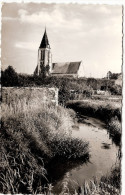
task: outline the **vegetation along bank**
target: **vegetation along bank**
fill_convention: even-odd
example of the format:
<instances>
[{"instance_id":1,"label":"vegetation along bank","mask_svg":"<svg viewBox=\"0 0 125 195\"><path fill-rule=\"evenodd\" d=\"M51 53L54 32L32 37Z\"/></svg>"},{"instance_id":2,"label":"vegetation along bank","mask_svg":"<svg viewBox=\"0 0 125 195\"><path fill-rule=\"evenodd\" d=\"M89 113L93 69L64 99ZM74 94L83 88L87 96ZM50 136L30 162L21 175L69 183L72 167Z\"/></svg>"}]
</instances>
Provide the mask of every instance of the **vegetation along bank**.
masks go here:
<instances>
[{"instance_id":1,"label":"vegetation along bank","mask_svg":"<svg viewBox=\"0 0 125 195\"><path fill-rule=\"evenodd\" d=\"M109 132L114 138L114 140L118 140L115 142L117 142L116 144L120 145L121 139L121 104L119 100L119 102L107 99L102 100L98 100L86 99L87 100L75 101L71 101L67 102L67 107L70 108L71 108L80 113L84 115L93 117L101 119L103 121L104 121L108 128Z\"/></svg>"},{"instance_id":2,"label":"vegetation along bank","mask_svg":"<svg viewBox=\"0 0 125 195\"><path fill-rule=\"evenodd\" d=\"M5 194L10 193L14 194L21 193L42 193L42 187L45 182L50 183L47 179L47 171L45 168L49 162L51 160L55 158L72 159L70 160L80 159L89 160L89 147L88 142L72 137L72 127L74 123L73 119L75 115L74 111L64 108L60 106L56 106L50 103L45 104L41 103L42 94L37 92L37 95L34 90L27 102L26 99L26 94L21 91L17 90L19 92L16 94L19 98L15 98L15 94L12 93L11 101L8 105L6 101L2 101L2 126L0 134L0 140L1 162L0 166L1 170L0 175L0 191ZM6 94L9 93L6 87Z\"/></svg>"}]
</instances>

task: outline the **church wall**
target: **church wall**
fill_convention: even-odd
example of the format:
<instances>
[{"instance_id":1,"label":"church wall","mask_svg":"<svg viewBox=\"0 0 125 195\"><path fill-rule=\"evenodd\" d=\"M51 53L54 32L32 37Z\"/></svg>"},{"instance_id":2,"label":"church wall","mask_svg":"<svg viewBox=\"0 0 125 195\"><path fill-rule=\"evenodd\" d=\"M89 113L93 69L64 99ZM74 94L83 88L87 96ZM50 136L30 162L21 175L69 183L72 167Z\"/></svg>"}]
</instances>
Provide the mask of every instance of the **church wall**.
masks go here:
<instances>
[{"instance_id":1,"label":"church wall","mask_svg":"<svg viewBox=\"0 0 125 195\"><path fill-rule=\"evenodd\" d=\"M49 64L50 70L49 70L51 74L52 70L52 55L50 51L49 54Z\"/></svg>"},{"instance_id":2,"label":"church wall","mask_svg":"<svg viewBox=\"0 0 125 195\"><path fill-rule=\"evenodd\" d=\"M50 51L46 49L45 52L45 65L44 63L45 66L49 65L49 53Z\"/></svg>"},{"instance_id":3,"label":"church wall","mask_svg":"<svg viewBox=\"0 0 125 195\"><path fill-rule=\"evenodd\" d=\"M60 77L71 77L75 78L78 77L78 74L58 74L52 73L54 74L50 74L53 76Z\"/></svg>"},{"instance_id":4,"label":"church wall","mask_svg":"<svg viewBox=\"0 0 125 195\"><path fill-rule=\"evenodd\" d=\"M82 62L81 62L78 72L78 77L84 77L84 73L85 75L84 71L84 67Z\"/></svg>"}]
</instances>

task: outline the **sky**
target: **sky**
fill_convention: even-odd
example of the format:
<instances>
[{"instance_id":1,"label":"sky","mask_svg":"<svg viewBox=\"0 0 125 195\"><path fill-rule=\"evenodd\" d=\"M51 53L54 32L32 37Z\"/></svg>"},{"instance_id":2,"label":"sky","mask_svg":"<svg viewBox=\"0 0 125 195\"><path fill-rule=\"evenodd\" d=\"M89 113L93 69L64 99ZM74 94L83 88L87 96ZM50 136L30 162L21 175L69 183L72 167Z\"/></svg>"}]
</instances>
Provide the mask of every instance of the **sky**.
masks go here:
<instances>
[{"instance_id":1,"label":"sky","mask_svg":"<svg viewBox=\"0 0 125 195\"><path fill-rule=\"evenodd\" d=\"M46 26L47 32L52 54L52 62L57 62L82 61L84 66L84 75L82 76L100 78L106 76L107 72L110 71L114 73L120 73L122 66L122 7L119 5L99 5L71 4L73 3L65 4L27 3L5 3L2 7L2 32L1 45L2 49L1 56L1 62L3 71L9 65L13 66L18 73L34 74L33 73L37 64L38 49Z\"/></svg>"}]
</instances>

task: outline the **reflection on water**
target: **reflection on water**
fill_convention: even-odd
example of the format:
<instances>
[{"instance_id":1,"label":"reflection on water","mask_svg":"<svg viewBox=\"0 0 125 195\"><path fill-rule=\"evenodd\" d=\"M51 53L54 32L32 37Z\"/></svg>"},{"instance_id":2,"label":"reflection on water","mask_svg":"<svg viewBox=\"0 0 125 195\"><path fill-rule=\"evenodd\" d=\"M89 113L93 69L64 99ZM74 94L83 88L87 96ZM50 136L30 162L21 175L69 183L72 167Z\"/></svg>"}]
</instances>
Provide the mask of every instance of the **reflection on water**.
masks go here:
<instances>
[{"instance_id":1,"label":"reflection on water","mask_svg":"<svg viewBox=\"0 0 125 195\"><path fill-rule=\"evenodd\" d=\"M110 171L111 167L115 164L118 152L118 148L112 141L112 140L107 132L106 128L104 123L97 119L84 117L85 116L81 116L80 118L79 116L79 123L77 123L74 127L73 133L72 136L75 137L85 140L89 142L90 150L90 156L91 154L90 162L86 163L86 165L84 161L66 161L62 159L53 159L50 163L47 168L48 172L49 182L52 182L54 185L54 192L58 194L60 193L62 184L66 177L68 172L69 176L69 180L70 178L69 186L70 190L74 188L83 184L85 180L89 180L96 176L99 179L102 175L106 175L108 171Z\"/></svg>"},{"instance_id":2,"label":"reflection on water","mask_svg":"<svg viewBox=\"0 0 125 195\"><path fill-rule=\"evenodd\" d=\"M103 143L102 144L101 148L106 149L111 149L111 144Z\"/></svg>"},{"instance_id":3,"label":"reflection on water","mask_svg":"<svg viewBox=\"0 0 125 195\"><path fill-rule=\"evenodd\" d=\"M78 168L84 165L87 166L88 160L88 155L83 159L85 160L76 160L78 161L74 160L75 161L71 160L65 160L62 158L58 159L60 158L55 158L48 164L47 169L48 175L47 177L50 183L53 183L54 187L55 185L54 190L57 194L60 193L61 187L62 189L62 184L65 177L66 176L67 178L67 173L68 173L72 170L77 167ZM75 181L69 177L69 185L75 182L76 184L76 181Z\"/></svg>"}]
</instances>

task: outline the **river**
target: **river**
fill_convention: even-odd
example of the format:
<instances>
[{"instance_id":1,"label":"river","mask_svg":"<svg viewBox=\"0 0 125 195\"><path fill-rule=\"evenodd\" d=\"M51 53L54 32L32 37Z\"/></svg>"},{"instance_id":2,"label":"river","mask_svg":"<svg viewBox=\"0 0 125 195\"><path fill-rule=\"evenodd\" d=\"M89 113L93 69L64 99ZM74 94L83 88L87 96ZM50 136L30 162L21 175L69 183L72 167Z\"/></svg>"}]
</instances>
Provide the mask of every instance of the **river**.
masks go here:
<instances>
[{"instance_id":1,"label":"river","mask_svg":"<svg viewBox=\"0 0 125 195\"><path fill-rule=\"evenodd\" d=\"M97 119L90 117L89 118L81 115L79 119L79 122L77 122L73 129L72 136L78 138L85 140L89 142L90 152L90 160L91 161L86 164L82 162L81 163L77 162L74 163L70 162L64 162L61 160L55 163L54 162L52 167L51 165L51 170L53 169L51 182L55 181L54 184L54 189L53 189L56 194L59 194L61 190L63 183L66 179L67 177L69 184L69 188L72 189L77 187L83 185L84 181L84 180L88 181L92 179L92 178L96 176L98 180L102 175L106 175L107 173L111 171L111 169L115 164L117 159L118 151L119 148L114 144L110 138L104 123L101 121ZM55 178L54 180L52 179Z\"/></svg>"}]
</instances>

